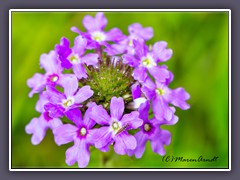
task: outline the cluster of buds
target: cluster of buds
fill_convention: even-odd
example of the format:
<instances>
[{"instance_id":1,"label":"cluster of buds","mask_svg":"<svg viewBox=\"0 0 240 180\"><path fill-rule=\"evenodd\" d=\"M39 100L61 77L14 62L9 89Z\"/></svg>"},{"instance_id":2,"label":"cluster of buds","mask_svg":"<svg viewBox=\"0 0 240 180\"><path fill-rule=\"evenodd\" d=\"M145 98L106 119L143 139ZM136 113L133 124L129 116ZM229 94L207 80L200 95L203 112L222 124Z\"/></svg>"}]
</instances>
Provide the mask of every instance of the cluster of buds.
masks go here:
<instances>
[{"instance_id":1,"label":"cluster of buds","mask_svg":"<svg viewBox=\"0 0 240 180\"><path fill-rule=\"evenodd\" d=\"M42 115L32 119L25 129L28 134L32 134L31 142L35 145L39 144L43 139L47 129L51 129L53 133L55 142L58 145L74 142L74 145L66 150L66 162L69 166L74 165L76 161L79 167L83 168L87 166L90 160L90 152L89 147L92 146L103 152L107 152L111 147L119 155L126 155L130 156L135 155L136 158L141 158L145 150L146 142L150 140L153 152L162 156L166 153L164 149L164 145L169 145L171 140L171 135L169 131L161 129L161 125L173 125L179 120L175 113L175 106L185 110L191 107L186 102L190 96L183 88L171 89L167 86L173 81L173 74L168 70L167 66L159 64L170 59L172 55L172 50L167 48L167 43L163 41L157 42L151 47L146 46L146 41L153 37L153 30L150 26L145 28L137 22L128 27L129 35L127 36L122 33L120 29L114 28L107 32L103 31L108 22L103 13L100 12L94 17L88 15L84 17L83 24L88 32L83 32L74 26L70 29L77 34L73 47L70 47L70 43L68 39L63 37L53 50L46 54L41 55L40 60L40 66L45 69L45 74L36 73L32 78L28 79L27 84L31 89L29 96L30 97L37 93L39 94L39 99L36 104L36 110Z\"/></svg>"}]
</instances>

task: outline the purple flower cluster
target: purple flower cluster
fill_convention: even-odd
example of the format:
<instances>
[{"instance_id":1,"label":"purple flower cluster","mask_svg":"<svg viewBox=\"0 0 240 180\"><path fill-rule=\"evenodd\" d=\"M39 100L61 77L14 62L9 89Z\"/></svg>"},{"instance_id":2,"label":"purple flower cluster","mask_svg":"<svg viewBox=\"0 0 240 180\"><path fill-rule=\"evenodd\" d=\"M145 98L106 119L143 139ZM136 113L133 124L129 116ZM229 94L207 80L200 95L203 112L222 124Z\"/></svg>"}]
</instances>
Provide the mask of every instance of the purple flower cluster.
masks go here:
<instances>
[{"instance_id":1,"label":"purple flower cluster","mask_svg":"<svg viewBox=\"0 0 240 180\"><path fill-rule=\"evenodd\" d=\"M169 131L161 129L161 125L172 125L178 122L178 118L175 114L175 110L174 106L185 110L191 107L185 102L190 98L189 94L182 88L172 89L168 87L173 80L173 74L168 70L167 66L159 64L170 59L172 55L172 50L167 48L167 43L162 41L156 43L152 46L147 46L145 42L153 37L153 30L150 26L145 28L136 22L128 27L129 35L124 35L119 28L114 28L107 32L103 31L108 22L103 13L100 12L94 17L88 15L84 17L83 24L88 32L83 32L75 27L70 28L78 34L74 41L73 47L70 47L70 42L66 37L61 38L60 43L56 45L54 50L50 51L49 54L43 54L40 58L40 66L45 69L45 74L36 73L27 81L27 85L32 89L28 97L32 97L35 93L39 93L39 99L36 105L36 110L41 113L40 117L32 119L25 129L28 134L32 134L32 144L37 145L42 141L48 128L52 130L56 144L60 145L72 142L75 144L66 151L66 162L69 166L74 165L76 161L79 167L83 168L87 166L90 160L90 145L106 153L111 147L118 155L134 155L138 158L141 158L145 150L145 143L150 140L153 152L162 156L165 155L164 145L169 145L171 141L171 135Z\"/></svg>"}]
</instances>

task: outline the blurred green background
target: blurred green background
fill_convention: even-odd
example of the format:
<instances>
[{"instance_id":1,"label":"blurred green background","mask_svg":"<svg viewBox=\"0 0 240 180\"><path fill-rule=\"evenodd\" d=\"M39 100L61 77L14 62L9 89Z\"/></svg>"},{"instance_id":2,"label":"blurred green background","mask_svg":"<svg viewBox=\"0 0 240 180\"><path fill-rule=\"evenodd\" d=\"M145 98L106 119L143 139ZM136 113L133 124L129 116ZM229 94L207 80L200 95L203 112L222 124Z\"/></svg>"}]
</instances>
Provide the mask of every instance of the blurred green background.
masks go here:
<instances>
[{"instance_id":1,"label":"blurred green background","mask_svg":"<svg viewBox=\"0 0 240 180\"><path fill-rule=\"evenodd\" d=\"M184 111L177 109L176 115L179 116L179 122L173 126L163 126L164 129L168 129L172 134L172 141L170 145L166 147L167 155L188 158L198 158L201 154L205 158L219 157L216 162L189 163L177 162L163 162L162 157L152 152L149 141L146 150L141 160L133 157L115 155L111 150L109 153L102 153L98 150L92 148L90 161L88 168L135 168L139 167L144 168L228 168L228 12L133 12L109 12L104 13L109 21L105 30L109 30L114 27L120 28L124 34L128 34L127 27L131 24L137 22L141 23L144 27L149 26L153 27L154 31L154 37L146 44L152 44L157 41L163 40L168 42L168 47L173 49L174 55L166 64L173 73L175 77L174 81L170 84L170 88L184 87L191 95L189 102L191 109ZM79 12L12 12L12 168L76 168L77 164L70 167L65 164L65 151L74 143L70 143L59 147L54 142L52 132L48 129L45 139L37 146L32 145L30 141L31 136L25 133L24 129L27 123L34 117L40 116L35 110L35 104L39 96L35 95L32 99L28 98L29 89L26 84L27 79L37 72L43 72L39 66L39 58L42 53L47 53L54 48L55 44L60 43L60 38L64 36L70 39L72 43L77 34L70 31L70 27L76 26L83 31L85 30L82 24L82 19L86 14L95 15L94 12L85 13Z\"/></svg>"}]
</instances>

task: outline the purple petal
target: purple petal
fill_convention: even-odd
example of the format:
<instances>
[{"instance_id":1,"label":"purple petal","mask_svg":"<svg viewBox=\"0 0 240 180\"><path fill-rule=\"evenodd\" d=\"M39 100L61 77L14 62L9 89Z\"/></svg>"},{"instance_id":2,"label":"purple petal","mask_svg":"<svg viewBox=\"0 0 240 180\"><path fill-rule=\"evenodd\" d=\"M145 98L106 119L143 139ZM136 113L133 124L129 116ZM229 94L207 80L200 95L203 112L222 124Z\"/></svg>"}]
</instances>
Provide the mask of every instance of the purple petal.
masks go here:
<instances>
[{"instance_id":1,"label":"purple petal","mask_svg":"<svg viewBox=\"0 0 240 180\"><path fill-rule=\"evenodd\" d=\"M139 113L136 111L134 111L129 114L125 114L122 119L121 121L123 124L124 125L128 125L129 129L135 129L139 127L143 124L143 120L139 118L137 117L139 117Z\"/></svg>"},{"instance_id":2,"label":"purple petal","mask_svg":"<svg viewBox=\"0 0 240 180\"><path fill-rule=\"evenodd\" d=\"M145 101L147 102L141 104L139 110L138 109L139 113L139 118L145 121L149 120L148 119L148 117L150 106L150 105L149 101Z\"/></svg>"},{"instance_id":3,"label":"purple petal","mask_svg":"<svg viewBox=\"0 0 240 180\"><path fill-rule=\"evenodd\" d=\"M159 123L159 125L173 125L177 123L179 119L177 116L173 115L172 119L168 121L164 119L160 121L156 119L156 123ZM174 107L170 107L170 109L171 109L174 114L175 112L175 108Z\"/></svg>"},{"instance_id":4,"label":"purple petal","mask_svg":"<svg viewBox=\"0 0 240 180\"><path fill-rule=\"evenodd\" d=\"M155 117L160 120L163 118L169 121L173 118L173 113L172 109L168 106L168 103L162 98L164 97L157 96L153 99L152 106L152 107Z\"/></svg>"},{"instance_id":5,"label":"purple petal","mask_svg":"<svg viewBox=\"0 0 240 180\"><path fill-rule=\"evenodd\" d=\"M155 90L156 88L156 86L153 81L149 78L147 78L144 83L142 89L142 91L149 100L153 98L156 94Z\"/></svg>"},{"instance_id":6,"label":"purple petal","mask_svg":"<svg viewBox=\"0 0 240 180\"><path fill-rule=\"evenodd\" d=\"M106 41L112 41L117 42L122 40L127 36L123 35L123 34L121 30L117 28L114 28L112 29L106 33Z\"/></svg>"},{"instance_id":7,"label":"purple petal","mask_svg":"<svg viewBox=\"0 0 240 180\"><path fill-rule=\"evenodd\" d=\"M173 90L172 90L167 97L166 97L169 102L170 103L184 110L186 110L190 108L190 105L188 103L184 102L190 98L190 95L182 88L178 88Z\"/></svg>"},{"instance_id":8,"label":"purple petal","mask_svg":"<svg viewBox=\"0 0 240 180\"><path fill-rule=\"evenodd\" d=\"M76 108L72 109L71 109L66 112L65 113L66 117L73 122L78 126L83 123L82 120L82 114L80 110Z\"/></svg>"},{"instance_id":9,"label":"purple petal","mask_svg":"<svg viewBox=\"0 0 240 180\"><path fill-rule=\"evenodd\" d=\"M57 104L61 103L64 98L65 100L65 98L64 94L63 94L55 89L55 88L48 86L47 85L47 90L43 92L44 96L46 96L49 101L55 104Z\"/></svg>"},{"instance_id":10,"label":"purple petal","mask_svg":"<svg viewBox=\"0 0 240 180\"><path fill-rule=\"evenodd\" d=\"M139 64L139 60L137 59L132 55L128 54L124 54L122 57L123 59L123 63L126 64L127 64L133 67L137 67Z\"/></svg>"},{"instance_id":11,"label":"purple petal","mask_svg":"<svg viewBox=\"0 0 240 180\"><path fill-rule=\"evenodd\" d=\"M153 29L150 27L143 28L141 24L137 23L135 23L131 25L128 28L128 30L130 34L141 38L147 40L151 39L153 36Z\"/></svg>"},{"instance_id":12,"label":"purple petal","mask_svg":"<svg viewBox=\"0 0 240 180\"><path fill-rule=\"evenodd\" d=\"M48 111L48 115L52 118L57 118L62 117L64 116L63 111L64 113L64 109L61 105L57 105L50 103L48 103L44 105L44 108L47 113Z\"/></svg>"},{"instance_id":13,"label":"purple petal","mask_svg":"<svg viewBox=\"0 0 240 180\"><path fill-rule=\"evenodd\" d=\"M124 102L122 98L121 97L117 98L116 97L112 97L111 101L110 106L111 117L113 117L119 120L120 120L123 114L124 110L125 106L124 108Z\"/></svg>"},{"instance_id":14,"label":"purple petal","mask_svg":"<svg viewBox=\"0 0 240 180\"><path fill-rule=\"evenodd\" d=\"M134 50L135 48L135 53L138 58L138 59L142 59L141 58L146 56L148 51L148 48L145 44L143 39L139 39L137 40L133 40Z\"/></svg>"},{"instance_id":15,"label":"purple petal","mask_svg":"<svg viewBox=\"0 0 240 180\"><path fill-rule=\"evenodd\" d=\"M124 132L114 137L115 142L114 147L115 152L118 154L122 155L126 154L128 149L133 150L136 148L137 144L135 137Z\"/></svg>"},{"instance_id":16,"label":"purple petal","mask_svg":"<svg viewBox=\"0 0 240 180\"><path fill-rule=\"evenodd\" d=\"M155 67L148 68L148 69L150 73L156 80L157 81L162 82L166 82L166 81L170 76L169 71L166 69L159 66L153 66Z\"/></svg>"},{"instance_id":17,"label":"purple petal","mask_svg":"<svg viewBox=\"0 0 240 180\"><path fill-rule=\"evenodd\" d=\"M37 73L35 74L34 75L34 76L27 80L27 83L28 87L32 88L32 89L28 95L30 97L34 96L33 95L33 94L41 92L45 87L46 83L46 80L44 75Z\"/></svg>"},{"instance_id":18,"label":"purple petal","mask_svg":"<svg viewBox=\"0 0 240 180\"><path fill-rule=\"evenodd\" d=\"M147 80L148 75L145 67L138 67L134 69L133 74L134 79L140 82L141 83L145 82L146 78Z\"/></svg>"},{"instance_id":19,"label":"purple petal","mask_svg":"<svg viewBox=\"0 0 240 180\"><path fill-rule=\"evenodd\" d=\"M56 118L53 119L49 121L48 122L48 126L53 130L58 127L62 125L62 121L60 119Z\"/></svg>"},{"instance_id":20,"label":"purple petal","mask_svg":"<svg viewBox=\"0 0 240 180\"><path fill-rule=\"evenodd\" d=\"M161 41L156 43L155 43L153 47L153 52L155 55L156 56L157 56L159 61L162 62L164 62L170 59L173 53L172 49L166 49L167 45L167 43L163 41Z\"/></svg>"},{"instance_id":21,"label":"purple petal","mask_svg":"<svg viewBox=\"0 0 240 180\"><path fill-rule=\"evenodd\" d=\"M83 120L85 125L86 125L88 129L90 129L96 124L94 120L91 119L91 115L93 107L96 106L97 106L95 102L91 103L88 107L88 108L85 113L84 116Z\"/></svg>"},{"instance_id":22,"label":"purple petal","mask_svg":"<svg viewBox=\"0 0 240 180\"><path fill-rule=\"evenodd\" d=\"M106 110L100 105L101 106L95 106L92 108L92 112L90 114L90 118L97 122L98 124L103 125L109 125L109 120L111 119Z\"/></svg>"},{"instance_id":23,"label":"purple petal","mask_svg":"<svg viewBox=\"0 0 240 180\"><path fill-rule=\"evenodd\" d=\"M87 72L85 68L82 64L74 64L73 67L73 71L75 75L76 75L78 79L87 78Z\"/></svg>"},{"instance_id":24,"label":"purple petal","mask_svg":"<svg viewBox=\"0 0 240 180\"><path fill-rule=\"evenodd\" d=\"M81 60L83 63L87 64L87 66L93 65L93 66L97 65L98 61L98 56L99 58L98 54L90 53L88 53L88 54L82 57Z\"/></svg>"},{"instance_id":25,"label":"purple petal","mask_svg":"<svg viewBox=\"0 0 240 180\"><path fill-rule=\"evenodd\" d=\"M72 66L72 65L67 58L72 52L72 51L69 46L70 46L70 43L68 39L64 37L62 38L61 38L60 42L60 46L58 43L55 47L55 50L59 56L59 60L61 61L62 68L63 67L67 69L71 68Z\"/></svg>"},{"instance_id":26,"label":"purple petal","mask_svg":"<svg viewBox=\"0 0 240 180\"><path fill-rule=\"evenodd\" d=\"M162 131L159 131L155 138L151 140L151 144L153 152L154 152L162 156L164 156L166 152L164 148L164 145L169 145L171 141L171 136L170 132L165 130L160 130Z\"/></svg>"},{"instance_id":27,"label":"purple petal","mask_svg":"<svg viewBox=\"0 0 240 180\"><path fill-rule=\"evenodd\" d=\"M131 90L133 99L135 99L141 97L141 89L139 84L135 84L131 86Z\"/></svg>"},{"instance_id":28,"label":"purple petal","mask_svg":"<svg viewBox=\"0 0 240 180\"><path fill-rule=\"evenodd\" d=\"M46 93L44 96L44 93L40 93L42 94L39 94L39 99L36 104L35 108L38 112L43 113L44 111L44 105L49 102L46 96Z\"/></svg>"},{"instance_id":29,"label":"purple petal","mask_svg":"<svg viewBox=\"0 0 240 180\"><path fill-rule=\"evenodd\" d=\"M86 85L87 86L84 86L78 90L79 91L75 94L77 95L74 95L75 103L81 103L85 101L90 98L93 94L94 93L91 89L90 86Z\"/></svg>"},{"instance_id":30,"label":"purple petal","mask_svg":"<svg viewBox=\"0 0 240 180\"><path fill-rule=\"evenodd\" d=\"M95 131L91 138L93 139L91 140L95 143L95 147L98 148L102 148L108 145L112 142L112 134L109 130L109 127L102 127L100 128L95 130Z\"/></svg>"},{"instance_id":31,"label":"purple petal","mask_svg":"<svg viewBox=\"0 0 240 180\"><path fill-rule=\"evenodd\" d=\"M28 134L32 134L32 136L31 141L33 145L37 145L38 144L42 141L45 136L46 130L48 127L47 123L43 118L41 115L39 118L33 118L30 122L25 128L26 133Z\"/></svg>"},{"instance_id":32,"label":"purple petal","mask_svg":"<svg viewBox=\"0 0 240 180\"><path fill-rule=\"evenodd\" d=\"M74 53L79 55L80 58L85 52L85 51L87 44L87 40L82 36L80 35L76 37L74 41L74 45L73 50Z\"/></svg>"},{"instance_id":33,"label":"purple petal","mask_svg":"<svg viewBox=\"0 0 240 180\"><path fill-rule=\"evenodd\" d=\"M67 96L65 97L69 97L73 96L73 94L77 91L78 85L78 81L76 77L77 76L71 75L66 75L61 78L61 82L60 82L64 89L64 94Z\"/></svg>"},{"instance_id":34,"label":"purple petal","mask_svg":"<svg viewBox=\"0 0 240 180\"><path fill-rule=\"evenodd\" d=\"M94 31L102 31L105 27L107 23L107 20L102 12L98 12L100 13L97 13L95 18L93 18L93 17L89 15L85 16L83 20L83 24L86 29L91 32Z\"/></svg>"},{"instance_id":35,"label":"purple petal","mask_svg":"<svg viewBox=\"0 0 240 180\"><path fill-rule=\"evenodd\" d=\"M137 142L137 146L135 150L133 151L135 155L136 158L141 158L145 150L145 146L148 139L147 134L142 132L143 131L139 131L139 132L135 134L135 137Z\"/></svg>"},{"instance_id":36,"label":"purple petal","mask_svg":"<svg viewBox=\"0 0 240 180\"><path fill-rule=\"evenodd\" d=\"M106 46L105 50L104 48L104 52L105 52L110 56L111 56L124 53L126 51L127 47L125 44L114 44Z\"/></svg>"},{"instance_id":37,"label":"purple petal","mask_svg":"<svg viewBox=\"0 0 240 180\"><path fill-rule=\"evenodd\" d=\"M75 126L70 124L66 124L62 125L57 127L58 128L53 129L53 132L56 144L60 146L60 145L70 143L68 142L72 142L77 135L77 130L79 129Z\"/></svg>"},{"instance_id":38,"label":"purple petal","mask_svg":"<svg viewBox=\"0 0 240 180\"><path fill-rule=\"evenodd\" d=\"M50 51L49 54L42 54L40 58L40 66L44 68L46 72L50 74L60 72L62 71L62 69L58 62L57 57L57 55L55 51Z\"/></svg>"},{"instance_id":39,"label":"purple petal","mask_svg":"<svg viewBox=\"0 0 240 180\"><path fill-rule=\"evenodd\" d=\"M78 166L81 168L85 168L88 164L90 159L90 155L89 148L85 141L81 139L82 140L79 139L75 140L74 145L67 150L66 153L66 163L70 166L71 166L76 162L78 162Z\"/></svg>"}]
</instances>

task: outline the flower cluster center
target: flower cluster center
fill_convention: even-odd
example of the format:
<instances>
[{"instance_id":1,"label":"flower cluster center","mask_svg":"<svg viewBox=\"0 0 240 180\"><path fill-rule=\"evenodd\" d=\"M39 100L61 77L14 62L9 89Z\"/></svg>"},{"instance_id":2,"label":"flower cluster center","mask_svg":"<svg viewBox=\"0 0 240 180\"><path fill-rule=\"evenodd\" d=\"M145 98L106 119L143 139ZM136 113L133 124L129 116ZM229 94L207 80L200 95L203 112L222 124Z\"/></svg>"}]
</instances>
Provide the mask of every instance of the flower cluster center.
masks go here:
<instances>
[{"instance_id":1,"label":"flower cluster center","mask_svg":"<svg viewBox=\"0 0 240 180\"><path fill-rule=\"evenodd\" d=\"M112 124L112 127L115 132L117 132L120 128L120 126L118 122L114 121Z\"/></svg>"}]
</instances>

